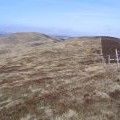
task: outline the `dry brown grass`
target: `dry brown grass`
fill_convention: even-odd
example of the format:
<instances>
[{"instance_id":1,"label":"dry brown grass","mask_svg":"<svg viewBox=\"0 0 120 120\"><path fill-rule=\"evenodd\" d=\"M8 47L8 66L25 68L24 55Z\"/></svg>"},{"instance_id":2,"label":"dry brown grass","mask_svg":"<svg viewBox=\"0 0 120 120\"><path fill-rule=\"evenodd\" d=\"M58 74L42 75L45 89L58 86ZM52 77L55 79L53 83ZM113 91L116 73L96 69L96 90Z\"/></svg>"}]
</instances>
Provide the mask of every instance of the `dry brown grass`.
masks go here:
<instances>
[{"instance_id":1,"label":"dry brown grass","mask_svg":"<svg viewBox=\"0 0 120 120\"><path fill-rule=\"evenodd\" d=\"M119 120L120 116L120 76L119 74L120 70L120 66L114 65L107 65L101 64L101 58L99 57L101 46L99 43L99 39L81 40L81 41L77 38L75 41L71 40L62 42L33 46L28 45L19 43L12 47L8 47L6 48L12 52L8 53L0 54L1 63L0 61L0 120ZM5 50L5 47L1 48Z\"/></svg>"}]
</instances>

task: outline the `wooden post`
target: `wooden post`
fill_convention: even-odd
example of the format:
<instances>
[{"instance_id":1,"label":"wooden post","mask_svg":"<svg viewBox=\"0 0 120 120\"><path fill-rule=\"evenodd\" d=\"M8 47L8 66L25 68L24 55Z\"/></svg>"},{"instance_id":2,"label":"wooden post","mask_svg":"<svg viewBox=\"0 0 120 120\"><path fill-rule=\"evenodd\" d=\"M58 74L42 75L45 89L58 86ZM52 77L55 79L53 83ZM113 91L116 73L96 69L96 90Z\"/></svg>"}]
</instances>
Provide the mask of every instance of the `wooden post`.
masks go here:
<instances>
[{"instance_id":1,"label":"wooden post","mask_svg":"<svg viewBox=\"0 0 120 120\"><path fill-rule=\"evenodd\" d=\"M108 64L110 64L110 55L108 55Z\"/></svg>"},{"instance_id":2,"label":"wooden post","mask_svg":"<svg viewBox=\"0 0 120 120\"><path fill-rule=\"evenodd\" d=\"M116 57L117 65L119 62L119 58L117 49L115 49Z\"/></svg>"}]
</instances>

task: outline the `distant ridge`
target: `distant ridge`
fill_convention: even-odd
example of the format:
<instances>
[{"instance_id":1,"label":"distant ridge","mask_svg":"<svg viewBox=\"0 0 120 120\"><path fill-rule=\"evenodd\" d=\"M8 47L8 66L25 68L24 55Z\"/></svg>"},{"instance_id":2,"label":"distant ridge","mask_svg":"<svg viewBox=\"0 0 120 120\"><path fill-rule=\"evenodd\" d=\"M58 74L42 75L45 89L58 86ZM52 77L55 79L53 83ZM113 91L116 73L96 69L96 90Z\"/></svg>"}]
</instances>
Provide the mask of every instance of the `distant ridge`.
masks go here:
<instances>
[{"instance_id":1,"label":"distant ridge","mask_svg":"<svg viewBox=\"0 0 120 120\"><path fill-rule=\"evenodd\" d=\"M10 44L26 43L27 43L35 45L39 45L44 44L53 43L71 40L83 40L94 39L101 38L107 40L116 40L116 41L120 40L120 38L113 37L109 36L75 36L77 37L73 36L75 37L68 36L64 36L50 35L45 34L36 32L26 32L10 33L0 32L0 45L1 43Z\"/></svg>"},{"instance_id":2,"label":"distant ridge","mask_svg":"<svg viewBox=\"0 0 120 120\"><path fill-rule=\"evenodd\" d=\"M120 38L109 36L79 36L81 37L78 36L76 37L70 37L69 40L72 40L77 39L82 40L95 39L101 38L102 39L109 40L113 40L120 41Z\"/></svg>"},{"instance_id":3,"label":"distant ridge","mask_svg":"<svg viewBox=\"0 0 120 120\"><path fill-rule=\"evenodd\" d=\"M3 36L7 35L8 33L0 31L0 37Z\"/></svg>"},{"instance_id":4,"label":"distant ridge","mask_svg":"<svg viewBox=\"0 0 120 120\"><path fill-rule=\"evenodd\" d=\"M61 40L57 38L56 37L47 35L45 34L34 32L21 32L19 33L11 33L4 36L3 34L0 39L0 43L4 43L8 44L6 43L13 44L24 43L28 43L28 42L32 44L33 41L36 45L39 44L51 43L58 42Z\"/></svg>"}]
</instances>

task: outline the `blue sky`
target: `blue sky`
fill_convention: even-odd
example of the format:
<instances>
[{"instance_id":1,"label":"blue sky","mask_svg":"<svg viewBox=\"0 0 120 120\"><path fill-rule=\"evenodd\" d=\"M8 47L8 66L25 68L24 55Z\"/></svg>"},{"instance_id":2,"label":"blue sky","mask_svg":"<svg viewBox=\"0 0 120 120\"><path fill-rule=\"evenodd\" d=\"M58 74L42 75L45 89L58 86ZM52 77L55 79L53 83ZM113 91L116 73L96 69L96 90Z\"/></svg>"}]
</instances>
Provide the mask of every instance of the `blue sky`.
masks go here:
<instances>
[{"instance_id":1,"label":"blue sky","mask_svg":"<svg viewBox=\"0 0 120 120\"><path fill-rule=\"evenodd\" d=\"M0 0L0 31L13 32L31 31L48 33L49 34L73 35L82 35L80 36L89 35L107 35L116 36L120 37L120 0Z\"/></svg>"}]
</instances>

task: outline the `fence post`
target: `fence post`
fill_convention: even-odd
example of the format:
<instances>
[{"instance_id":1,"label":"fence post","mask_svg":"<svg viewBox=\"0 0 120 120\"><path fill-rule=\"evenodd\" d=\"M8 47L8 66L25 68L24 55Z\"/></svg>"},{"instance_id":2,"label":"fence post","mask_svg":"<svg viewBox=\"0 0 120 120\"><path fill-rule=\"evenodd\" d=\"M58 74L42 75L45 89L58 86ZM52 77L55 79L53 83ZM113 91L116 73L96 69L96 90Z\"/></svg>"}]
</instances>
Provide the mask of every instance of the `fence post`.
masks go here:
<instances>
[{"instance_id":1,"label":"fence post","mask_svg":"<svg viewBox=\"0 0 120 120\"><path fill-rule=\"evenodd\" d=\"M108 55L108 64L110 64L110 55Z\"/></svg>"},{"instance_id":2,"label":"fence post","mask_svg":"<svg viewBox=\"0 0 120 120\"><path fill-rule=\"evenodd\" d=\"M116 57L117 64L119 64L119 60L118 51L119 50L115 49Z\"/></svg>"}]
</instances>

